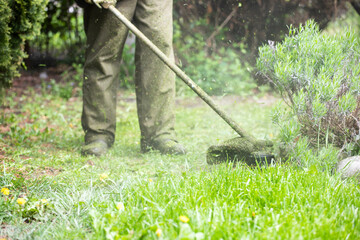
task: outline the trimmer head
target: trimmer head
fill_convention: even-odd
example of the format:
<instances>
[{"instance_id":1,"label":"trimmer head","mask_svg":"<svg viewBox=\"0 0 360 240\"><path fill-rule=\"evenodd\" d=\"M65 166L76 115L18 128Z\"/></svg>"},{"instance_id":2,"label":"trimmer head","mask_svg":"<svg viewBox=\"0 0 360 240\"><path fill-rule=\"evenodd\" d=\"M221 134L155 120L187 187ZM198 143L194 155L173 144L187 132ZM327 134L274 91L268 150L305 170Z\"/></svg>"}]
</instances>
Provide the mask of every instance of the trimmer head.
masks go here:
<instances>
[{"instance_id":1,"label":"trimmer head","mask_svg":"<svg viewBox=\"0 0 360 240\"><path fill-rule=\"evenodd\" d=\"M250 166L269 164L275 161L275 155L271 153L273 144L269 141L260 141L252 142L245 138L238 137L233 139L228 140L218 145L211 146L207 152L207 164L216 164L229 161L234 162L243 162Z\"/></svg>"}]
</instances>

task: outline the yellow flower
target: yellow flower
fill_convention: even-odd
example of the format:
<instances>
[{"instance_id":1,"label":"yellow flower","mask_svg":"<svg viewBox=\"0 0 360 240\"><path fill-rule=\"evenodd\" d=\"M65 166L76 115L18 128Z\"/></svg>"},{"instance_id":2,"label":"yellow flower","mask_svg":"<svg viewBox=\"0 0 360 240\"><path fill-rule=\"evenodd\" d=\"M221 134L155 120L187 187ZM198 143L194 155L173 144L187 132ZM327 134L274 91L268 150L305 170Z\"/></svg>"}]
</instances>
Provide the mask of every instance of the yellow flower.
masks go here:
<instances>
[{"instance_id":1,"label":"yellow flower","mask_svg":"<svg viewBox=\"0 0 360 240\"><path fill-rule=\"evenodd\" d=\"M20 205L24 205L26 202L27 201L23 198L18 198L16 202Z\"/></svg>"},{"instance_id":2,"label":"yellow flower","mask_svg":"<svg viewBox=\"0 0 360 240\"><path fill-rule=\"evenodd\" d=\"M4 188L1 189L1 193L7 196L9 195L10 191L9 189L4 187Z\"/></svg>"},{"instance_id":3,"label":"yellow flower","mask_svg":"<svg viewBox=\"0 0 360 240\"><path fill-rule=\"evenodd\" d=\"M152 180L150 177L149 182L153 182L153 178Z\"/></svg>"},{"instance_id":4,"label":"yellow flower","mask_svg":"<svg viewBox=\"0 0 360 240\"><path fill-rule=\"evenodd\" d=\"M41 203L46 204L48 203L48 200L46 199L41 199L41 201L40 199Z\"/></svg>"},{"instance_id":5,"label":"yellow flower","mask_svg":"<svg viewBox=\"0 0 360 240\"><path fill-rule=\"evenodd\" d=\"M180 216L179 218L181 222L185 223L189 222L190 219L186 216Z\"/></svg>"},{"instance_id":6,"label":"yellow flower","mask_svg":"<svg viewBox=\"0 0 360 240\"><path fill-rule=\"evenodd\" d=\"M156 232L155 232L158 238L159 237L162 235L162 230L159 228L157 228Z\"/></svg>"},{"instance_id":7,"label":"yellow flower","mask_svg":"<svg viewBox=\"0 0 360 240\"><path fill-rule=\"evenodd\" d=\"M108 175L106 173L102 173L101 175L100 173L100 180L102 181L108 178Z\"/></svg>"},{"instance_id":8,"label":"yellow flower","mask_svg":"<svg viewBox=\"0 0 360 240\"><path fill-rule=\"evenodd\" d=\"M255 212L252 212L252 217L255 217L256 213L255 215Z\"/></svg>"},{"instance_id":9,"label":"yellow flower","mask_svg":"<svg viewBox=\"0 0 360 240\"><path fill-rule=\"evenodd\" d=\"M124 211L125 209L123 202L120 202L116 204L116 208L120 211Z\"/></svg>"}]
</instances>

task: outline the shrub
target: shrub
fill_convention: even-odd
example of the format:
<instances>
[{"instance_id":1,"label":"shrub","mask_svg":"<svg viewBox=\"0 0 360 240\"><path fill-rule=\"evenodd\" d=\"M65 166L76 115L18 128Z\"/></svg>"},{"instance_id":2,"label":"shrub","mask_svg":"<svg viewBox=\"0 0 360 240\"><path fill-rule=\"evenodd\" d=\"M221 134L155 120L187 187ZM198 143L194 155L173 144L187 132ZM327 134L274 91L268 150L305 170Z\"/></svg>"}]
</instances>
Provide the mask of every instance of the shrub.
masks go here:
<instances>
[{"instance_id":1,"label":"shrub","mask_svg":"<svg viewBox=\"0 0 360 240\"><path fill-rule=\"evenodd\" d=\"M360 51L359 40L355 34L347 29L342 35L332 36L320 33L317 25L312 21L308 21L305 26L301 26L297 29L290 27L288 36L280 43L276 45L267 45L260 48L257 64L260 74L278 89L289 108L279 106L274 110L273 121L280 126L280 138L291 148L301 143L305 147L321 146L331 144L346 153L359 151L360 139L359 127L360 123Z\"/></svg>"},{"instance_id":2,"label":"shrub","mask_svg":"<svg viewBox=\"0 0 360 240\"><path fill-rule=\"evenodd\" d=\"M1 89L11 86L12 79L18 75L18 68L22 62L22 59L27 56L24 50L24 42L31 39L40 32L41 23L44 19L47 0L25 0L21 1L15 0L0 0L0 89Z\"/></svg>"}]
</instances>

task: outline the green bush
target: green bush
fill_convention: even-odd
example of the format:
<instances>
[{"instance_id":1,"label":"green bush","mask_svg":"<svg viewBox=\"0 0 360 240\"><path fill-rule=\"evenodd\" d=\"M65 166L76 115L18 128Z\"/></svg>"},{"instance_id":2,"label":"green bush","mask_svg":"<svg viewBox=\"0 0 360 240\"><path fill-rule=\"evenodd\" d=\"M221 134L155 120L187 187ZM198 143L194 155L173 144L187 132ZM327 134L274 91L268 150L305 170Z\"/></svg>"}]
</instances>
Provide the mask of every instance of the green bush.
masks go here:
<instances>
[{"instance_id":1,"label":"green bush","mask_svg":"<svg viewBox=\"0 0 360 240\"><path fill-rule=\"evenodd\" d=\"M0 0L0 56L0 79L2 79L0 83L0 88L3 88L5 86L9 86L10 80L14 74L16 69L14 67L11 63L11 59L10 36L10 29L9 24L11 17L11 9L7 0Z\"/></svg>"},{"instance_id":2,"label":"green bush","mask_svg":"<svg viewBox=\"0 0 360 240\"><path fill-rule=\"evenodd\" d=\"M290 150L302 145L301 149L326 146L331 145L346 153L353 154L359 151L360 139L359 127L360 123L360 51L359 40L353 32L347 30L343 34L335 36L320 33L317 25L312 21L308 21L305 25L296 29L289 27L289 34L283 41L274 46L267 45L260 48L257 63L260 74L278 89L289 107L279 106L274 110L273 121L280 126L280 137Z\"/></svg>"},{"instance_id":3,"label":"green bush","mask_svg":"<svg viewBox=\"0 0 360 240\"><path fill-rule=\"evenodd\" d=\"M18 68L21 64L23 58L27 56L24 50L24 42L31 39L40 32L41 24L45 17L45 12L47 0L0 0L0 90L10 86L13 78L18 75Z\"/></svg>"}]
</instances>

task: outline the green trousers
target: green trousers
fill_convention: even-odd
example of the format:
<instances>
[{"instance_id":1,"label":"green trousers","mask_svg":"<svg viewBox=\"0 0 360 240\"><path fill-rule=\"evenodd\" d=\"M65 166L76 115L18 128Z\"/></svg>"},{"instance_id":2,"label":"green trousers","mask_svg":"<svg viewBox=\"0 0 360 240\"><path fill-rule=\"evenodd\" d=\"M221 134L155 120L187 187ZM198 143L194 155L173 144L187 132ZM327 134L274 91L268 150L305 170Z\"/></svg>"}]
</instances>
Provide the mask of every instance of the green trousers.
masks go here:
<instances>
[{"instance_id":1,"label":"green trousers","mask_svg":"<svg viewBox=\"0 0 360 240\"><path fill-rule=\"evenodd\" d=\"M123 47L129 30L108 10L100 9L93 5L89 5L84 11L84 22L87 39L87 45L84 68L83 99L82 126L85 133L85 143L100 139L104 140L111 146L114 142L116 123L116 110L117 92L119 85L119 72ZM136 40L135 61L136 69L135 80L137 107L141 136L142 145L163 138L173 138L175 117L174 116L175 76L167 66L159 60L157 56L144 44L140 40ZM119 0L115 7L129 19L152 41L167 55L174 60L172 42L172 8L173 4L172 0Z\"/></svg>"}]
</instances>

